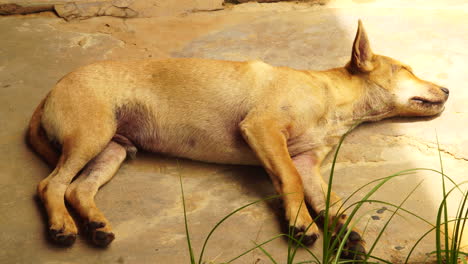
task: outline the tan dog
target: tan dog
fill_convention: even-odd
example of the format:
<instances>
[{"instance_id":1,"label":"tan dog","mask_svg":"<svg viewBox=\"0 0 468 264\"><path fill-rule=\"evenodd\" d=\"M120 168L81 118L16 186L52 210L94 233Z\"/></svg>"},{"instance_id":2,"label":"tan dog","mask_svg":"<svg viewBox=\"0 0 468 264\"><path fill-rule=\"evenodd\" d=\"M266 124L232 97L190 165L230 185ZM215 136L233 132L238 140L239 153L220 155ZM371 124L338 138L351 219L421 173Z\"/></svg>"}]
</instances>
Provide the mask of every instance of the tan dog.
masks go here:
<instances>
[{"instance_id":1,"label":"tan dog","mask_svg":"<svg viewBox=\"0 0 468 264\"><path fill-rule=\"evenodd\" d=\"M361 22L353 46L351 60L345 67L322 71L308 71L272 66L260 61L236 62L189 58L182 59L122 61L100 62L80 68L62 78L37 108L31 120L27 138L31 146L55 168L49 176L39 183L38 192L48 212L50 233L54 241L70 246L76 238L77 228L64 203L65 198L87 222L94 244L107 246L114 238L109 222L95 205L94 197L99 187L112 178L127 155L139 149L202 161L220 163L262 165L269 174L278 193L287 195L283 196L286 217L299 233L305 233L304 242L313 243L319 234L319 229L302 203L306 202L317 212L324 211L327 186L320 173L321 162L347 130L358 122L375 121L394 116L431 116L441 112L449 93L447 89L417 78L408 66L390 58L373 54ZM362 241L358 233L353 233L348 245L350 249L363 252ZM336 204L330 210L330 217L336 215L340 198L332 193L331 201ZM75 181L70 182L81 171Z\"/></svg>"}]
</instances>

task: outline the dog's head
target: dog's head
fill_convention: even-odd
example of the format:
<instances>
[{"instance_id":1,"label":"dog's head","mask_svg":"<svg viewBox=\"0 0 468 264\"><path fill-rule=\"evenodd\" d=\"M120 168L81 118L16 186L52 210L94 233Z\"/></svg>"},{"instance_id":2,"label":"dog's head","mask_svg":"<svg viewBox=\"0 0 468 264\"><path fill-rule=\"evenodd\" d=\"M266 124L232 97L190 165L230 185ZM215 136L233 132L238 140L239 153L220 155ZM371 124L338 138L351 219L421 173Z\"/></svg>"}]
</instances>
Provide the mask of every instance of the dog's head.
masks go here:
<instances>
[{"instance_id":1,"label":"dog's head","mask_svg":"<svg viewBox=\"0 0 468 264\"><path fill-rule=\"evenodd\" d=\"M411 67L391 58L379 55L373 54L368 39L361 21L359 20L358 30L354 41L351 60L346 67L353 75L359 75L367 84L365 89L378 89L383 91L387 94L386 98L392 102L385 102L393 111L393 115L408 116L429 116L438 114L444 110L444 104L448 98L449 93L448 89L418 78L413 73Z\"/></svg>"}]
</instances>

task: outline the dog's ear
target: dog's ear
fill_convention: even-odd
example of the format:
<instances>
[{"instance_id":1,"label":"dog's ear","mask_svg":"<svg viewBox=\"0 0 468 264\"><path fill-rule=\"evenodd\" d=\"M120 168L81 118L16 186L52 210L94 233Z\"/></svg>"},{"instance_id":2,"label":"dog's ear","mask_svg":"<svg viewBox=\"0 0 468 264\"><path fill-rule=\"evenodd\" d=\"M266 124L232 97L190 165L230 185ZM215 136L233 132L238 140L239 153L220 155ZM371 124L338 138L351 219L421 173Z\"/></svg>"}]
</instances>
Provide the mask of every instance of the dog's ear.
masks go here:
<instances>
[{"instance_id":1,"label":"dog's ear","mask_svg":"<svg viewBox=\"0 0 468 264\"><path fill-rule=\"evenodd\" d=\"M374 69L373 60L374 55L370 47L370 44L368 38L361 20L358 21L358 27L355 39L353 44L351 61L350 66L353 70L363 72L369 72Z\"/></svg>"}]
</instances>

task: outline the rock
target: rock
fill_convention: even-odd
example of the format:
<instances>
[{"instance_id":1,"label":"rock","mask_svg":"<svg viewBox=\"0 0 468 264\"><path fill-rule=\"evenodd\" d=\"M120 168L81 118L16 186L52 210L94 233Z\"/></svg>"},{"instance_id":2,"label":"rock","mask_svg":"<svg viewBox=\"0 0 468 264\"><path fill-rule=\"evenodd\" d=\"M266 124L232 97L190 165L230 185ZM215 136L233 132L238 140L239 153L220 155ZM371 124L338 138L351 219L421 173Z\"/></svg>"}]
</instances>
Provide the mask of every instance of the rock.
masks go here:
<instances>
[{"instance_id":1,"label":"rock","mask_svg":"<svg viewBox=\"0 0 468 264\"><path fill-rule=\"evenodd\" d=\"M112 0L112 2L111 2L113 6L121 8L126 8L130 6L134 1L132 0Z\"/></svg>"},{"instance_id":2,"label":"rock","mask_svg":"<svg viewBox=\"0 0 468 264\"><path fill-rule=\"evenodd\" d=\"M53 4L42 3L34 4L22 3L19 5L15 3L9 3L1 4L0 2L0 15L8 15L21 14L38 13L36 12L52 11L54 6Z\"/></svg>"},{"instance_id":3,"label":"rock","mask_svg":"<svg viewBox=\"0 0 468 264\"><path fill-rule=\"evenodd\" d=\"M132 1L122 0L115 0L111 2L101 2L79 3L75 2L63 4L56 4L54 7L57 14L68 21L76 19L86 19L91 17L100 16L110 16L126 18L136 17L139 13L128 6L132 3Z\"/></svg>"},{"instance_id":4,"label":"rock","mask_svg":"<svg viewBox=\"0 0 468 264\"><path fill-rule=\"evenodd\" d=\"M382 208L377 210L376 212L380 214L384 213L387 209L386 207L382 207Z\"/></svg>"},{"instance_id":5,"label":"rock","mask_svg":"<svg viewBox=\"0 0 468 264\"><path fill-rule=\"evenodd\" d=\"M218 10L223 9L224 0L199 0L195 1L189 0L181 0L177 1L163 0L159 1L155 0L150 1L142 0L82 1L62 1L48 3L39 1L36 3L4 3L0 4L0 15L26 14L31 13L56 10L57 15L68 21L78 19L80 20L98 16L110 16L123 18L142 17L152 17L178 15L189 12L206 11Z\"/></svg>"},{"instance_id":6,"label":"rock","mask_svg":"<svg viewBox=\"0 0 468 264\"><path fill-rule=\"evenodd\" d=\"M151 17L168 16L177 15L189 12L200 11L205 11L218 10L223 9L224 0L199 0L195 1L191 0L179 0L175 1L169 0L153 1L137 0L130 6L133 10L137 10L139 13L139 17Z\"/></svg>"},{"instance_id":7,"label":"rock","mask_svg":"<svg viewBox=\"0 0 468 264\"><path fill-rule=\"evenodd\" d=\"M404 249L406 248L403 246L395 246L394 248L399 251L403 250Z\"/></svg>"}]
</instances>

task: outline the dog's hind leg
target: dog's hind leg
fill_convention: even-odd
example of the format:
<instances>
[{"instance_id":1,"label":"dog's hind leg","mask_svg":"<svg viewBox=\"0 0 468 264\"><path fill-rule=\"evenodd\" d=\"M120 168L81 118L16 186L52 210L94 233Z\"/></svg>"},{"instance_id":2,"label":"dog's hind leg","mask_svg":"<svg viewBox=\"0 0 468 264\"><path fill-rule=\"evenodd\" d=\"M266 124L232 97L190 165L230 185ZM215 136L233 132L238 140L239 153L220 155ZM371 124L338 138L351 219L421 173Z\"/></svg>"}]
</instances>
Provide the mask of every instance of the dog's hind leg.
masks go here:
<instances>
[{"instance_id":1,"label":"dog's hind leg","mask_svg":"<svg viewBox=\"0 0 468 264\"><path fill-rule=\"evenodd\" d=\"M78 177L68 188L66 192L66 199L78 212L82 218L86 221L86 226L89 233L94 244L98 246L107 246L114 238L110 223L96 206L94 198L99 188L113 177L126 157L127 153L125 147L113 141L111 141L100 154L87 164L83 171Z\"/></svg>"},{"instance_id":2,"label":"dog's hind leg","mask_svg":"<svg viewBox=\"0 0 468 264\"><path fill-rule=\"evenodd\" d=\"M51 174L39 183L38 188L38 193L46 208L49 219L49 232L53 241L64 246L69 246L76 240L77 228L72 218L68 212L65 206L64 198L66 190L71 181L82 168L103 149L110 140L114 132L110 129L100 128L96 133L102 136L99 138L92 138L88 137L88 133L93 129L86 126L85 131L75 130L73 134L65 137L62 144L62 153L59 159L57 166Z\"/></svg>"},{"instance_id":3,"label":"dog's hind leg","mask_svg":"<svg viewBox=\"0 0 468 264\"><path fill-rule=\"evenodd\" d=\"M325 155L320 154L328 152L328 148L321 152L316 151L312 152L306 152L293 157L293 161L301 176L304 185L305 199L314 210L318 213L325 211L326 207L326 201L328 188L328 184L323 179L320 172L320 166ZM330 194L329 214L331 216L335 216L341 214L340 210L342 203L341 198L332 190Z\"/></svg>"}]
</instances>

